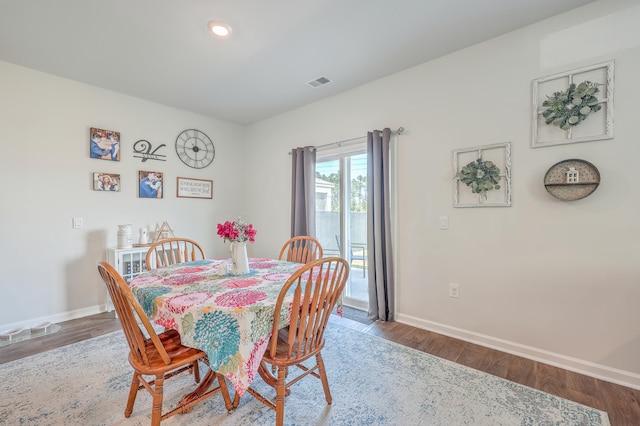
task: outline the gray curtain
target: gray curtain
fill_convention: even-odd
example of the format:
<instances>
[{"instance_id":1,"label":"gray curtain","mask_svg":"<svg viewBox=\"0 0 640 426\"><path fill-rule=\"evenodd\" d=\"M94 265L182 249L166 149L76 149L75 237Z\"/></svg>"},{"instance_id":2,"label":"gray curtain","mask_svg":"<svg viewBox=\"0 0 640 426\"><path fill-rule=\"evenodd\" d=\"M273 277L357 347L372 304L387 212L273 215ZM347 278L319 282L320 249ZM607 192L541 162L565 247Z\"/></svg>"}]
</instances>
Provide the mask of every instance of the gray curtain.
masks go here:
<instances>
[{"instance_id":1,"label":"gray curtain","mask_svg":"<svg viewBox=\"0 0 640 426\"><path fill-rule=\"evenodd\" d=\"M316 153L314 147L309 146L302 148L297 148L292 151L292 164L291 219L291 237L300 236L310 236L315 238L316 233L315 218L315 185Z\"/></svg>"},{"instance_id":2,"label":"gray curtain","mask_svg":"<svg viewBox=\"0 0 640 426\"><path fill-rule=\"evenodd\" d=\"M367 154L368 204L367 215L368 237L368 265L369 281L368 285L369 301L368 317L373 320L394 321L394 292L390 208L390 140L391 132L388 127L381 131L377 130L367 133Z\"/></svg>"}]
</instances>

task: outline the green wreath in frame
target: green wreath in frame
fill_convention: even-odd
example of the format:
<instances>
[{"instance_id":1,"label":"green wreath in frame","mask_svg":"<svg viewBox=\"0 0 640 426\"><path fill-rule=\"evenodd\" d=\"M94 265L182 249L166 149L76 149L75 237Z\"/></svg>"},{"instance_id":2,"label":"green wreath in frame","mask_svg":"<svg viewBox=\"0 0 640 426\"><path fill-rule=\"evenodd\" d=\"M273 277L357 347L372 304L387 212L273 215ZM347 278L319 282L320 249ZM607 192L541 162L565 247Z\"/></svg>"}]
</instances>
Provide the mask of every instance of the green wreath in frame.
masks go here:
<instances>
[{"instance_id":1,"label":"green wreath in frame","mask_svg":"<svg viewBox=\"0 0 640 426\"><path fill-rule=\"evenodd\" d=\"M472 192L480 194L486 198L486 192L492 190L497 190L501 188L499 183L501 179L500 170L492 161L485 161L481 159L473 161L462 167L460 171L456 173L455 177L465 184L467 187L471 188Z\"/></svg>"},{"instance_id":2,"label":"green wreath in frame","mask_svg":"<svg viewBox=\"0 0 640 426\"><path fill-rule=\"evenodd\" d=\"M598 84L589 81L585 81L577 85L572 82L566 91L556 92L545 100L541 105L545 108L542 113L546 124L554 125L559 127L563 130L567 130L574 126L576 126L586 119L589 114L594 113L600 110L601 106L596 95L599 93Z\"/></svg>"}]
</instances>

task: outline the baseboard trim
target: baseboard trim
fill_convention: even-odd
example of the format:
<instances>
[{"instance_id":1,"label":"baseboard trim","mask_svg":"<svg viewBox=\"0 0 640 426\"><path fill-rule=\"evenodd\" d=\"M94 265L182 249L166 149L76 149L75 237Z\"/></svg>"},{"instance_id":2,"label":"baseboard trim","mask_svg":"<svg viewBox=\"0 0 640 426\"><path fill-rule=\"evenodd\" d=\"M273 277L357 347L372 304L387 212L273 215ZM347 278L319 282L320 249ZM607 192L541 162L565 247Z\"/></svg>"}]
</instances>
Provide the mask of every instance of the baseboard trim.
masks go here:
<instances>
[{"instance_id":1,"label":"baseboard trim","mask_svg":"<svg viewBox=\"0 0 640 426\"><path fill-rule=\"evenodd\" d=\"M476 344L554 366L616 384L640 390L640 375L635 373L613 368L587 361L540 349L462 329L402 314L396 314L395 321Z\"/></svg>"},{"instance_id":2,"label":"baseboard trim","mask_svg":"<svg viewBox=\"0 0 640 426\"><path fill-rule=\"evenodd\" d=\"M0 330L20 328L28 328L32 326L46 322L57 323L80 318L101 313L106 311L108 308L104 305L97 305L73 311L64 312L62 313L49 316L34 318L18 322L0 325Z\"/></svg>"}]
</instances>

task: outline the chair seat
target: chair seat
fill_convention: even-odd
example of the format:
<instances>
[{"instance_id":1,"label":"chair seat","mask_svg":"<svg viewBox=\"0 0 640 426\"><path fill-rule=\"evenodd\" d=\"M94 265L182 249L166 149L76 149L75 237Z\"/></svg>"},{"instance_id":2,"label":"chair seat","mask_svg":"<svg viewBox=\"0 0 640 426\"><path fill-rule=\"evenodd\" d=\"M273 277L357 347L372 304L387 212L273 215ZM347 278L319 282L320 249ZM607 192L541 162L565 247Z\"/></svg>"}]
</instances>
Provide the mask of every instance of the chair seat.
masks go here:
<instances>
[{"instance_id":1,"label":"chair seat","mask_svg":"<svg viewBox=\"0 0 640 426\"><path fill-rule=\"evenodd\" d=\"M182 345L179 333L175 330L168 330L159 334L157 334L171 360L172 367L168 367L162 359L160 354L151 340L149 339L145 341L145 348L149 365L141 364L131 352L129 356L129 359L133 367L142 374L149 375L154 375L161 372L171 370L177 367L189 364L202 358L207 357L205 353L197 349L188 347Z\"/></svg>"},{"instance_id":2,"label":"chair seat","mask_svg":"<svg viewBox=\"0 0 640 426\"><path fill-rule=\"evenodd\" d=\"M324 339L317 345L315 350L309 352L304 356L298 356L292 359L289 355L290 346L287 341L289 333L289 327L280 330L278 334L276 350L276 354L272 357L268 352L263 355L263 361L274 366L288 366L297 364L304 361L320 352L324 346ZM291 346L293 349L293 353L299 353L298 348L298 341L297 338Z\"/></svg>"}]
</instances>

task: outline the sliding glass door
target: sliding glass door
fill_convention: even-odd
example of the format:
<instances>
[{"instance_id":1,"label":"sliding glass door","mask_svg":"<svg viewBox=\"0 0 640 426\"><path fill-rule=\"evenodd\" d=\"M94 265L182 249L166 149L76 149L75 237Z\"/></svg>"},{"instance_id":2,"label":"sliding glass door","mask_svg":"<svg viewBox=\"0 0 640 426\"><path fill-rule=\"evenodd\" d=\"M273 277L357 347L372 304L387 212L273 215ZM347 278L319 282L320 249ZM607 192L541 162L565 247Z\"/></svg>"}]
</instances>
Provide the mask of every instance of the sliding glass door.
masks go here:
<instances>
[{"instance_id":1,"label":"sliding glass door","mask_svg":"<svg viewBox=\"0 0 640 426\"><path fill-rule=\"evenodd\" d=\"M343 304L366 310L368 306L367 252L367 162L366 147L360 148L350 147L349 152L322 155L317 152L316 177L316 235L323 248L325 256L342 256L350 263L351 269L350 277L346 287Z\"/></svg>"}]
</instances>

